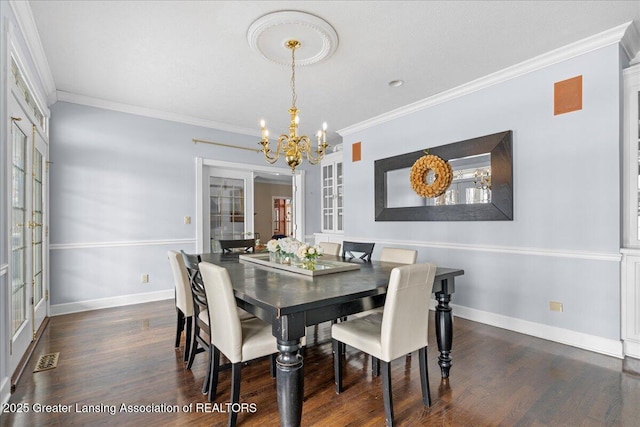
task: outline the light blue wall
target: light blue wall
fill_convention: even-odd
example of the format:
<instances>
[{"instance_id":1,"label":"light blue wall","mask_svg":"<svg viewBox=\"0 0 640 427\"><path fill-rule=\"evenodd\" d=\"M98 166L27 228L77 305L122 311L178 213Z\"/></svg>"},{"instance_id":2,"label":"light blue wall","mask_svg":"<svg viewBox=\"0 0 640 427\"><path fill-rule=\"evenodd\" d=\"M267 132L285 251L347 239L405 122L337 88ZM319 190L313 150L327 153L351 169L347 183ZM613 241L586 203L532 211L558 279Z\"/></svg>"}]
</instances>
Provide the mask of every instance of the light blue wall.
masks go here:
<instances>
[{"instance_id":1,"label":"light blue wall","mask_svg":"<svg viewBox=\"0 0 640 427\"><path fill-rule=\"evenodd\" d=\"M195 251L195 244L155 244L151 241L195 241L196 193L196 157L265 166L263 154L204 144L193 144L193 138L257 148L258 138L157 119L64 102L52 105L50 191L51 197L50 238L51 246L51 304L54 305L172 289L174 285L166 256L167 249ZM315 201L319 187L319 168L305 165L308 206L306 210L307 234L319 230L319 210ZM149 284L141 284L141 274L150 274ZM184 216L192 216L191 226L183 223Z\"/></svg>"},{"instance_id":2,"label":"light blue wall","mask_svg":"<svg viewBox=\"0 0 640 427\"><path fill-rule=\"evenodd\" d=\"M453 303L466 308L616 340L620 339L620 291L619 255L621 220L621 123L621 63L619 46L612 45L417 112L344 137L345 152L349 153L352 142L362 141L362 162L345 161L345 235L349 237L418 247L420 261L432 260L441 265L464 268L466 274L459 279ZM374 222L374 160L494 133L513 129L514 220L490 222ZM553 116L553 83L578 75L583 75L583 110ZM564 313L549 312L550 300L563 302Z\"/></svg>"}]
</instances>

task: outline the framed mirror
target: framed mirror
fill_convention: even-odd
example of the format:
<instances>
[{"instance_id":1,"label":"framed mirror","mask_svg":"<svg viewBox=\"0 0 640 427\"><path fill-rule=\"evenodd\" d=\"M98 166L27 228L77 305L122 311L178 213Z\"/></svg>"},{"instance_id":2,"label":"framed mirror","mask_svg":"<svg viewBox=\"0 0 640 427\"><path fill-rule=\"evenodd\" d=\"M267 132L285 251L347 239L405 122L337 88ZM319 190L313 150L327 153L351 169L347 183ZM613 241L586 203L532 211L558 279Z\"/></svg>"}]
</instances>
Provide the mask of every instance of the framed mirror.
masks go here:
<instances>
[{"instance_id":1,"label":"framed mirror","mask_svg":"<svg viewBox=\"0 0 640 427\"><path fill-rule=\"evenodd\" d=\"M423 198L414 192L410 183L410 171L415 161L426 154L425 150L418 151L375 161L374 165L375 183L375 221L468 221L513 220L512 130L494 134L440 146L428 148L428 153L448 161L453 170L453 181L444 194L434 198ZM434 179L427 174L425 180Z\"/></svg>"}]
</instances>

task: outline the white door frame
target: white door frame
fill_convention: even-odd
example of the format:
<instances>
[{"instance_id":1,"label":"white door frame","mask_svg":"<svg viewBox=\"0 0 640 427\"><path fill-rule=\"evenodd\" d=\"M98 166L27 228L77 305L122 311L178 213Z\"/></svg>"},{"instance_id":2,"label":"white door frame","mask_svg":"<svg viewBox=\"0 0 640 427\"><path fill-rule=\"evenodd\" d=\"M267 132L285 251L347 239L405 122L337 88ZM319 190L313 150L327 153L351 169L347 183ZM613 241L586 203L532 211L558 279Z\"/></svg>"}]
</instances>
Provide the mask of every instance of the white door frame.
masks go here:
<instances>
[{"instance_id":1,"label":"white door frame","mask_svg":"<svg viewBox=\"0 0 640 427\"><path fill-rule=\"evenodd\" d=\"M248 172L277 173L285 175L291 175L290 169L276 167L264 165L265 166L209 159L200 157L196 157L196 252L201 253L205 252L204 235L205 231L204 180L204 168L209 167L242 171ZM305 232L304 225L304 170L298 170L292 177L292 199L294 214L294 237L300 241L304 241ZM250 217L253 218L252 211ZM253 227L252 219L251 223Z\"/></svg>"}]
</instances>

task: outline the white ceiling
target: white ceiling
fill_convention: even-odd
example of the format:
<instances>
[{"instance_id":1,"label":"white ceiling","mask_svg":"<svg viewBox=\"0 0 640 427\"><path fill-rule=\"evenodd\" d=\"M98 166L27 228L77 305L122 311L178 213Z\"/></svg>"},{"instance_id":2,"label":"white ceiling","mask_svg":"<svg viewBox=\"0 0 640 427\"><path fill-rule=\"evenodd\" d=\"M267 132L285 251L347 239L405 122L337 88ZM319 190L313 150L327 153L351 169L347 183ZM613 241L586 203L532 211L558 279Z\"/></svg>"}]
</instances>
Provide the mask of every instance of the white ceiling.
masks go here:
<instances>
[{"instance_id":1,"label":"white ceiling","mask_svg":"<svg viewBox=\"0 0 640 427\"><path fill-rule=\"evenodd\" d=\"M240 132L259 135L259 119L266 119L273 135L287 131L290 101L290 68L268 61L251 49L247 41L247 28L259 17L278 10L296 10L311 13L329 22L339 35L339 45L334 54L320 63L298 68L296 78L301 132L313 136L323 121L327 121L332 132L423 99L628 22L640 22L640 1L181 1L29 1L59 99L69 99L79 96L219 123ZM406 84L397 88L388 87L388 81L402 79Z\"/></svg>"}]
</instances>

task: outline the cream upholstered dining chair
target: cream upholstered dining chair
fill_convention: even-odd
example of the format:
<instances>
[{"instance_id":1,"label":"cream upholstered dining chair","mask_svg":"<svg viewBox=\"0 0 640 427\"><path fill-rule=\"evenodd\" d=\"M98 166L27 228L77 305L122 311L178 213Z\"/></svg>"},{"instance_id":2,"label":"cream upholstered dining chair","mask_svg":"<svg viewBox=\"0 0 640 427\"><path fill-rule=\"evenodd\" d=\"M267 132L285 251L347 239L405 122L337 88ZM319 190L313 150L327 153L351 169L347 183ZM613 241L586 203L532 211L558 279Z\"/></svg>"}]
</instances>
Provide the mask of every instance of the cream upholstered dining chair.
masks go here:
<instances>
[{"instance_id":1,"label":"cream upholstered dining chair","mask_svg":"<svg viewBox=\"0 0 640 427\"><path fill-rule=\"evenodd\" d=\"M319 247L322 248L323 253L327 255L331 255L338 256L340 255L341 245L340 243L326 242L319 242Z\"/></svg>"},{"instance_id":2,"label":"cream upholstered dining chair","mask_svg":"<svg viewBox=\"0 0 640 427\"><path fill-rule=\"evenodd\" d=\"M384 247L381 252L380 261L385 262L392 262L404 264L415 264L417 257L417 251L409 249Z\"/></svg>"},{"instance_id":3,"label":"cream upholstered dining chair","mask_svg":"<svg viewBox=\"0 0 640 427\"><path fill-rule=\"evenodd\" d=\"M415 264L417 257L417 251L415 250L400 248L394 248L384 247L381 252L380 259L381 262L389 262L405 264ZM372 357L372 372L375 376L379 376L379 364L376 358ZM364 313L360 314L359 317L365 315L377 313L381 316L384 308L380 307ZM411 357L409 352L407 358Z\"/></svg>"},{"instance_id":4,"label":"cream upholstered dining chair","mask_svg":"<svg viewBox=\"0 0 640 427\"><path fill-rule=\"evenodd\" d=\"M432 290L437 266L431 263L395 267L392 271L382 317L376 314L347 321L332 325L332 333L334 356L334 370L336 393L342 392L342 360L344 344L350 345L380 360L382 364L383 399L387 426L394 426L390 362L418 349L423 403L429 407L431 403L426 354L428 343L428 330L429 312L427 308Z\"/></svg>"},{"instance_id":5,"label":"cream upholstered dining chair","mask_svg":"<svg viewBox=\"0 0 640 427\"><path fill-rule=\"evenodd\" d=\"M272 334L272 329L271 325L257 318L241 321L238 312L231 281L226 268L202 261L199 266L209 307L208 313L211 337L213 358L209 370L209 400L212 401L217 392L220 352L232 363L231 396L231 407L237 406L239 402L240 392L241 366L243 362L266 356L271 354L271 375L275 378L275 357L278 351L276 338ZM237 412L230 410L228 426L236 426Z\"/></svg>"},{"instance_id":6,"label":"cream upholstered dining chair","mask_svg":"<svg viewBox=\"0 0 640 427\"><path fill-rule=\"evenodd\" d=\"M193 301L188 274L182 255L175 251L168 251L168 256L173 274L175 286L175 303L177 314L177 327L176 332L175 347L179 349L182 332L185 331L185 343L183 360L187 363L189 356L189 352L191 345L193 308Z\"/></svg>"}]
</instances>

